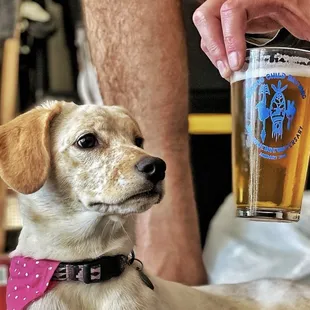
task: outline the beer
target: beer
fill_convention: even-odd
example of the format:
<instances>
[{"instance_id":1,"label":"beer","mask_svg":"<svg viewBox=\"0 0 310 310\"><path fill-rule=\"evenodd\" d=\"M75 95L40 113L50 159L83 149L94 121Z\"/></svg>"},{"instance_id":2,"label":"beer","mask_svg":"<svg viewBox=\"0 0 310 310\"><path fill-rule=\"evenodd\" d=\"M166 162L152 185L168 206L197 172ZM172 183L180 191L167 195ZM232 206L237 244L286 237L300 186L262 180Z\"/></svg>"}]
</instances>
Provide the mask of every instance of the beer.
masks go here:
<instances>
[{"instance_id":1,"label":"beer","mask_svg":"<svg viewBox=\"0 0 310 310\"><path fill-rule=\"evenodd\" d=\"M237 216L266 221L287 221L294 222L299 220L302 200L306 180L310 149L310 67L304 64L272 64L271 69L265 62L260 69L248 67L246 73L239 72L234 75L231 82L231 100L233 124L232 144L233 148L233 188L237 209Z\"/></svg>"}]
</instances>

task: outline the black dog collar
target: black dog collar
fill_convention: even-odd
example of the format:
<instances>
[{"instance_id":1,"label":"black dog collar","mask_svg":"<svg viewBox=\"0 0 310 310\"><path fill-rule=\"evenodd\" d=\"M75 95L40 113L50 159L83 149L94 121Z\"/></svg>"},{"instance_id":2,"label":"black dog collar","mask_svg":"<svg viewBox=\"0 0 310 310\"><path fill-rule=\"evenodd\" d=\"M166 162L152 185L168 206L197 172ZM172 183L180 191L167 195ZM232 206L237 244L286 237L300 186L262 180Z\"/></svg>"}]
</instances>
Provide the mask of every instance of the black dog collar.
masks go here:
<instances>
[{"instance_id":1,"label":"black dog collar","mask_svg":"<svg viewBox=\"0 0 310 310\"><path fill-rule=\"evenodd\" d=\"M123 272L126 266L132 264L134 260L132 254L129 256L122 255L110 256L103 256L93 260L89 260L74 262L61 262L55 271L52 280L57 281L77 281L82 282L86 284L102 282L109 280L112 278L120 276Z\"/></svg>"},{"instance_id":2,"label":"black dog collar","mask_svg":"<svg viewBox=\"0 0 310 310\"><path fill-rule=\"evenodd\" d=\"M88 260L77 262L61 262L55 271L53 276L51 280L56 281L78 281L86 284L97 283L107 281L112 278L120 276L123 272L127 264L128 265L132 265L134 261L140 262L140 267L136 267L136 271L137 270L141 279L144 283L147 286L154 291L154 287L151 281L143 271L143 264L140 260L136 259L134 251L133 250L129 256L122 255L110 256L102 256L96 259L92 260Z\"/></svg>"}]
</instances>

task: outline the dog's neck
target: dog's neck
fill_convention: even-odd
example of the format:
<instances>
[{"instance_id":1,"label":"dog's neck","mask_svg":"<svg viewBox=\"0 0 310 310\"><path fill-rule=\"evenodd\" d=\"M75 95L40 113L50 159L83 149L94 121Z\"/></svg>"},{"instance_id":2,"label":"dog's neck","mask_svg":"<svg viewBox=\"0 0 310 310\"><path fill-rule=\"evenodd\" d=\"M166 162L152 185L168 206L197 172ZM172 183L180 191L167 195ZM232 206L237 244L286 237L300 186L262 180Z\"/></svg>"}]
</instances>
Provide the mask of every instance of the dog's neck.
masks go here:
<instances>
[{"instance_id":1,"label":"dog's neck","mask_svg":"<svg viewBox=\"0 0 310 310\"><path fill-rule=\"evenodd\" d=\"M134 223L135 221L133 216L122 217L116 216L103 216L96 212L82 210L82 206L74 205L71 201L63 202L62 198L58 199L54 192L52 196L42 190L32 195L19 197L23 223L23 227L19 239L18 246L11 256L15 256L19 255L31 257L37 259L50 259L60 261L75 261L95 258L102 255L111 256L119 254L129 255L134 246ZM80 208L80 212L75 212Z\"/></svg>"}]
</instances>

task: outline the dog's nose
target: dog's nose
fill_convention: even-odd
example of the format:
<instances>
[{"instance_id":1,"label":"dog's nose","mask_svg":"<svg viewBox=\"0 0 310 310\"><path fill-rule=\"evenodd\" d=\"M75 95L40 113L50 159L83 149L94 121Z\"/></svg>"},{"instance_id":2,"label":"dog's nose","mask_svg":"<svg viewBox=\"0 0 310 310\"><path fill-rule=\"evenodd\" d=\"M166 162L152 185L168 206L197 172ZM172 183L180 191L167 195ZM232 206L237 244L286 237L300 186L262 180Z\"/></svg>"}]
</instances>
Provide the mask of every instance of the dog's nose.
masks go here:
<instances>
[{"instance_id":1,"label":"dog's nose","mask_svg":"<svg viewBox=\"0 0 310 310\"><path fill-rule=\"evenodd\" d=\"M137 170L142 173L143 173L147 180L152 181L150 182L156 183L163 180L165 178L166 164L162 159L155 157L145 157L139 161L136 165Z\"/></svg>"}]
</instances>

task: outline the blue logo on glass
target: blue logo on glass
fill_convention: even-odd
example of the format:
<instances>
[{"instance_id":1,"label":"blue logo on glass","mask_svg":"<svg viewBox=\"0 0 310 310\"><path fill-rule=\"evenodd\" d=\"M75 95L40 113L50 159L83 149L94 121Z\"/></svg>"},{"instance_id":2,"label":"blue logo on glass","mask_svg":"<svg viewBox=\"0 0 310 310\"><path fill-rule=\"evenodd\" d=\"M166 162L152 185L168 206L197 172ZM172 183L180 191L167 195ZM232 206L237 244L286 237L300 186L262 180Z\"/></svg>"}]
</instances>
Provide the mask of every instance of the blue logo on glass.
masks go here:
<instances>
[{"instance_id":1,"label":"blue logo on glass","mask_svg":"<svg viewBox=\"0 0 310 310\"><path fill-rule=\"evenodd\" d=\"M247 105L252 103L252 96L258 91L259 101L256 105L257 115L257 119L261 124L260 139L255 137L251 128L251 120L247 120L246 129L248 136L248 144L255 144L260 150L260 156L267 159L280 159L286 157L286 151L294 145L299 139L302 132L302 126L299 126L296 134L288 144L277 147L271 147L264 144L268 134L271 134L272 140L268 140L276 145L281 142L285 131L289 132L291 130L292 124L297 112L297 108L294 101L287 99L285 95L285 91L289 85L283 82L287 81L296 85L303 99L306 97L304 89L297 79L290 75L287 75L283 73L275 73L273 74L269 74L256 80L247 90L246 93ZM267 132L266 125L267 121L271 121L271 127L270 132ZM272 80L276 79L275 83L269 85L265 83L268 80Z\"/></svg>"},{"instance_id":2,"label":"blue logo on glass","mask_svg":"<svg viewBox=\"0 0 310 310\"><path fill-rule=\"evenodd\" d=\"M267 95L270 95L270 90L268 84L263 84L260 86L259 93L261 96L261 100L256 106L258 113L258 118L262 123L263 127L261 133L261 139L264 143L266 136L266 120L270 117L272 124L272 136L275 140L282 139L283 133L283 127L285 119L287 119L287 129L289 132L291 124L296 113L295 101L286 100L285 95L282 93L287 89L288 85L283 86L280 80L276 87L273 83L270 87L274 90L274 94L271 100L269 108L267 105Z\"/></svg>"}]
</instances>

